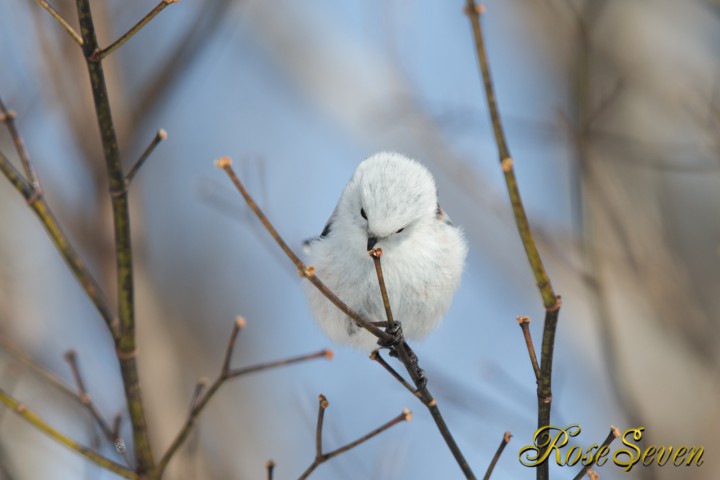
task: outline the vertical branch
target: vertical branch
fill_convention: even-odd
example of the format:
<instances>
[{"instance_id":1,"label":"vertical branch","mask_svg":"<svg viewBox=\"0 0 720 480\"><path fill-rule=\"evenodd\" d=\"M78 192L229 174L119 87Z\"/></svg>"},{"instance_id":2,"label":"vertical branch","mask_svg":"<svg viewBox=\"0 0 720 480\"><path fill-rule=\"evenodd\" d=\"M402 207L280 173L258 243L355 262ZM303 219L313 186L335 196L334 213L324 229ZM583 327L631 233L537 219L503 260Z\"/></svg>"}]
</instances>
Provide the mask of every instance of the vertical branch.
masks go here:
<instances>
[{"instance_id":1,"label":"vertical branch","mask_svg":"<svg viewBox=\"0 0 720 480\"><path fill-rule=\"evenodd\" d=\"M560 297L555 294L537 248L522 201L514 171L514 163L507 143L495 93L486 50L480 15L484 13L484 8L473 0L466 0L466 13L470 20L479 64L501 166L503 171L516 225L546 311L543 335L537 393L538 401L538 428L549 425L550 421L552 395L551 388L551 379L555 336L560 305ZM549 467L547 461L537 467L537 480L543 480L549 478ZM545 441L546 447L549 442Z\"/></svg>"},{"instance_id":2,"label":"vertical branch","mask_svg":"<svg viewBox=\"0 0 720 480\"><path fill-rule=\"evenodd\" d=\"M269 480L273 480L274 474L275 462L272 460L268 460L266 463L266 479Z\"/></svg>"},{"instance_id":3,"label":"vertical branch","mask_svg":"<svg viewBox=\"0 0 720 480\"><path fill-rule=\"evenodd\" d=\"M118 309L120 325L120 334L116 346L132 427L135 453L138 464L138 473L143 474L151 471L155 467L143 404L136 358L133 269L128 199L125 181L121 165L115 129L113 123L102 63L91 59L98 46L89 0L76 0L81 33L83 40L82 50L86 60L94 101L96 115L100 131L109 183L115 238L115 245Z\"/></svg>"},{"instance_id":4,"label":"vertical branch","mask_svg":"<svg viewBox=\"0 0 720 480\"><path fill-rule=\"evenodd\" d=\"M555 304L555 295L536 246L522 201L514 171L514 163L507 143L494 89L484 39L480 15L484 13L484 7L476 4L474 0L466 0L466 12L469 16L473 32L478 60L480 67L493 129L501 164L512 206L516 224L539 290L546 308L552 308Z\"/></svg>"}]
</instances>

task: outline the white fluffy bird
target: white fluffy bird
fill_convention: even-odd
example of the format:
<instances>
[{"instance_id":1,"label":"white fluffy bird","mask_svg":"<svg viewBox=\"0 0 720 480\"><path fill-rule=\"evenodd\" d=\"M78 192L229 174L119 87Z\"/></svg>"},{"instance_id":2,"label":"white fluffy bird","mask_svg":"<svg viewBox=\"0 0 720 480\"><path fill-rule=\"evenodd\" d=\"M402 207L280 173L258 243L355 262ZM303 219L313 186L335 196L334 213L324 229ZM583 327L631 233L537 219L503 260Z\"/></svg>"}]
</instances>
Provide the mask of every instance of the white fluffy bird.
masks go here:
<instances>
[{"instance_id":1,"label":"white fluffy bird","mask_svg":"<svg viewBox=\"0 0 720 480\"><path fill-rule=\"evenodd\" d=\"M309 264L315 267L315 275L352 308L374 321L387 321L373 260L367 252L374 248L382 248L382 268L394 320L399 321L406 339L420 339L435 329L448 309L461 277L467 252L467 246L461 230L452 224L438 202L435 182L429 171L419 163L398 153L380 152L361 162L344 190L336 207L320 236L307 241L305 245ZM349 344L369 351L378 348L377 338L357 325L310 284L305 282L312 311L323 331L335 342Z\"/></svg>"}]
</instances>

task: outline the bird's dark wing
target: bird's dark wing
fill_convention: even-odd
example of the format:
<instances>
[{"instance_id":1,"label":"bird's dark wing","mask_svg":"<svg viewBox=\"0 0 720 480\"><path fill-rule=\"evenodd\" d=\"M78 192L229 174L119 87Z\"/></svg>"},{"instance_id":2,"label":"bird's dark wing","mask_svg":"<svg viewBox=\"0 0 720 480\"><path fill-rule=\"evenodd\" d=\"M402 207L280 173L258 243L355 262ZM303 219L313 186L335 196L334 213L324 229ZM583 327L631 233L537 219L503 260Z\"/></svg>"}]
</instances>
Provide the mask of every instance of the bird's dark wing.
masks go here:
<instances>
[{"instance_id":1,"label":"bird's dark wing","mask_svg":"<svg viewBox=\"0 0 720 480\"><path fill-rule=\"evenodd\" d=\"M333 221L335 217L337 210L337 206L331 215L319 236L308 239L303 242L303 247L309 246L312 242L320 240L327 237L330 233L332 229Z\"/></svg>"},{"instance_id":2,"label":"bird's dark wing","mask_svg":"<svg viewBox=\"0 0 720 480\"><path fill-rule=\"evenodd\" d=\"M439 203L438 202L436 209L436 217L437 219L442 221L449 225L453 225L452 222L449 217L446 213L441 207Z\"/></svg>"}]
</instances>

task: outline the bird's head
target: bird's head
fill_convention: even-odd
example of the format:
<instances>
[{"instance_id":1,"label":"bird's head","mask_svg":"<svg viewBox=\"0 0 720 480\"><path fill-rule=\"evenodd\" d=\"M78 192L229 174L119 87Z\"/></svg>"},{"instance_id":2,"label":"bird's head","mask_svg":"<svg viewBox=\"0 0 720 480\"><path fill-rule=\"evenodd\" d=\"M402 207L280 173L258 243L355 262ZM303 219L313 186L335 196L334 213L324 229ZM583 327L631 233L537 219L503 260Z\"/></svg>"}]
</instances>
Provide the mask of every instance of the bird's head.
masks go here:
<instances>
[{"instance_id":1,"label":"bird's head","mask_svg":"<svg viewBox=\"0 0 720 480\"><path fill-rule=\"evenodd\" d=\"M421 164L398 153L382 152L367 158L358 166L347 188L345 210L353 219L353 223L367 235L367 251L377 246L391 246L399 242L421 224L432 221L437 209L437 196L435 182L429 171Z\"/></svg>"}]
</instances>

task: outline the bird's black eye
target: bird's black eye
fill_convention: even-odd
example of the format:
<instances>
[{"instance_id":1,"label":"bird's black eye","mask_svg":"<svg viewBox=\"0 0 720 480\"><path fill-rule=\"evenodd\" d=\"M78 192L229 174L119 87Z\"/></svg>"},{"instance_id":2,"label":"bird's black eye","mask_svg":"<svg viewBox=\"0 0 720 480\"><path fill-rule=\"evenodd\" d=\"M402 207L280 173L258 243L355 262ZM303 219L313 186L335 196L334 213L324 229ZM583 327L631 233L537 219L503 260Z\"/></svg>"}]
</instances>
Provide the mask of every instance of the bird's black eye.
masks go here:
<instances>
[{"instance_id":1,"label":"bird's black eye","mask_svg":"<svg viewBox=\"0 0 720 480\"><path fill-rule=\"evenodd\" d=\"M367 216L364 210L364 208L361 208L360 215L361 213L362 218L366 219L367 221Z\"/></svg>"},{"instance_id":2,"label":"bird's black eye","mask_svg":"<svg viewBox=\"0 0 720 480\"><path fill-rule=\"evenodd\" d=\"M402 228L397 231L396 232L396 233L400 233L405 230L404 229L404 228Z\"/></svg>"}]
</instances>

